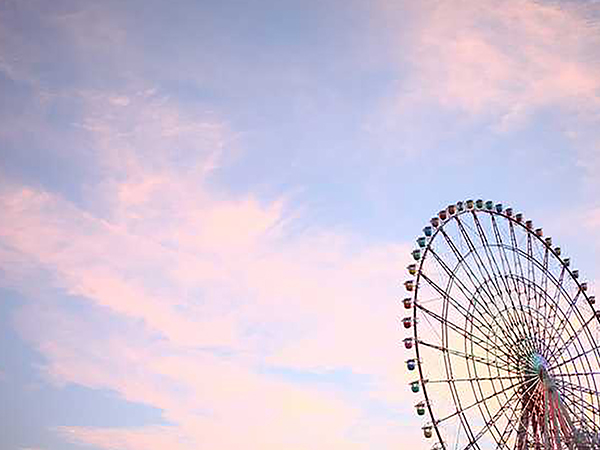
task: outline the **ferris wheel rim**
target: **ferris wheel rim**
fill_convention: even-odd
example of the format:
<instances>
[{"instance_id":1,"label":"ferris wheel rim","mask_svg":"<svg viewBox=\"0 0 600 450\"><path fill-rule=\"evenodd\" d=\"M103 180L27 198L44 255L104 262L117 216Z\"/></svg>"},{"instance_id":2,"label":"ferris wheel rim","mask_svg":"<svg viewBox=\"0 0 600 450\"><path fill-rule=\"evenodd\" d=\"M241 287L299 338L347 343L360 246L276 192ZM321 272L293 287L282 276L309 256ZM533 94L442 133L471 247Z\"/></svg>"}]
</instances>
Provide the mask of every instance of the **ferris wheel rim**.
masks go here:
<instances>
[{"instance_id":1,"label":"ferris wheel rim","mask_svg":"<svg viewBox=\"0 0 600 450\"><path fill-rule=\"evenodd\" d=\"M429 381L424 373L421 351L421 345L427 345L420 338L418 322L418 311L422 308L419 301L419 287L424 275L423 267L432 252L431 246L435 239L444 234L444 227L446 227L454 220L459 221L461 216L470 214L476 218L478 214L486 214L490 216L494 222L498 217L503 220L507 220L511 227L518 226L520 231L525 232L528 239L532 237L549 252L556 261L560 261L563 265L569 278L577 288L577 292L583 294L587 304L593 309L593 303L577 277L573 276L573 272L560 256L554 248L543 239L541 234L536 230L534 231L530 225L521 221L502 212L497 212L492 209L476 208L466 208L462 211L459 211L454 214L449 214L447 220L442 220L440 224L435 229L429 239L418 264L414 288L412 296L413 309L412 314L413 336L416 358L416 365L418 369L419 383L423 390L424 403L428 411L431 422L430 426L435 431L439 445L442 449L446 450L446 444L439 428L440 418L437 417L432 406L433 402L429 395L427 385ZM468 423L462 413L467 410L461 407L460 411L457 407L457 415L464 430L469 436L470 441L468 448L479 448L473 433ZM597 324L600 324L600 315L594 313L590 319L595 320ZM526 255L522 250L517 247L512 247L511 251L521 251L524 257L531 257L531 255ZM446 358L450 349L446 349L442 351L445 363L446 365ZM552 278L553 276L545 267L540 267L543 273L547 272ZM466 254L460 254L466 259L473 250L469 250ZM559 289L565 290L561 283L557 285ZM573 306L574 311L578 314L578 306ZM513 389L516 384L512 384L506 389ZM583 354L576 357L579 358L585 356L587 360L587 355ZM448 284L455 282L450 277ZM468 407L479 406L480 402ZM450 387L454 386L454 381L449 383ZM447 299L442 296L442 301L445 303ZM462 263L458 259L457 266ZM451 388L450 393L455 396ZM493 368L499 370L498 366ZM456 405L456 398L453 399ZM540 263L536 259L535 263ZM487 366L489 371L491 366ZM565 291L564 296L568 295ZM477 381L481 378L475 378ZM595 384L595 378L592 379ZM510 437L514 431L511 431Z\"/></svg>"}]
</instances>

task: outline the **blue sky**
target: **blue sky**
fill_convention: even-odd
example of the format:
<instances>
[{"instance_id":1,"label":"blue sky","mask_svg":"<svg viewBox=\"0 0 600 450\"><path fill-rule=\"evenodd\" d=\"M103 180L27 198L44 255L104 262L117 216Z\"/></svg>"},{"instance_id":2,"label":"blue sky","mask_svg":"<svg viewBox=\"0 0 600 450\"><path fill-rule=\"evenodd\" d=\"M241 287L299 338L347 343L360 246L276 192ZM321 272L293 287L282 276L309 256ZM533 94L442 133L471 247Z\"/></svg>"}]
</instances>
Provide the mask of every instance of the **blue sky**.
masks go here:
<instances>
[{"instance_id":1,"label":"blue sky","mask_svg":"<svg viewBox=\"0 0 600 450\"><path fill-rule=\"evenodd\" d=\"M600 217L597 171L600 165L600 8L595 1L304 1L78 1L4 0L0 2L0 320L0 395L3 399L0 447L19 450L240 448L341 449L395 448L408 440L425 449L408 390L398 324L400 285L414 240L431 215L453 201L482 197L513 205L540 224L568 252L594 288Z\"/></svg>"}]
</instances>

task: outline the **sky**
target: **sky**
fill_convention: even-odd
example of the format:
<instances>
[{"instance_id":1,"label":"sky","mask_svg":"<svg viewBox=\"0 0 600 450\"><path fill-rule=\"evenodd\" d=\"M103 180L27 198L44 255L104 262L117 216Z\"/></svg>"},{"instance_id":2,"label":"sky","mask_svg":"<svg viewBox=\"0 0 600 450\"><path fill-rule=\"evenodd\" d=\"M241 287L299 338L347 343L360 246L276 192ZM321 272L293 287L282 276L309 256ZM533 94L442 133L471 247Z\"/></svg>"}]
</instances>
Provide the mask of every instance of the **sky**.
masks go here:
<instances>
[{"instance_id":1,"label":"sky","mask_svg":"<svg viewBox=\"0 0 600 450\"><path fill-rule=\"evenodd\" d=\"M594 291L600 242L600 7L599 1L501 0L278 0L170 0L0 0L0 418L0 448L10 450L282 450L428 449L408 384L414 377L405 371L400 299L410 252L428 219L446 205L469 198L493 199L522 212L564 249Z\"/></svg>"}]
</instances>

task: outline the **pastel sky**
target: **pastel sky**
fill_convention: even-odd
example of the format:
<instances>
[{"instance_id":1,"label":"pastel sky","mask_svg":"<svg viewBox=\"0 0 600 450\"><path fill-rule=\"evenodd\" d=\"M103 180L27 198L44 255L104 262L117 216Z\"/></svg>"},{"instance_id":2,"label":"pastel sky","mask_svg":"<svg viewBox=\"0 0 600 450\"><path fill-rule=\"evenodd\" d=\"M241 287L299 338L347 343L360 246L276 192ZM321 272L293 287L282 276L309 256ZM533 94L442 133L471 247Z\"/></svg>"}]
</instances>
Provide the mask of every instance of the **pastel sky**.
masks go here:
<instances>
[{"instance_id":1,"label":"pastel sky","mask_svg":"<svg viewBox=\"0 0 600 450\"><path fill-rule=\"evenodd\" d=\"M260 0L252 2L236 0L0 0L0 448L8 450L341 450L428 449L407 383L413 379L404 369L400 300L409 253L427 220L447 204L470 198L494 199L522 211L560 244L594 288L600 239L600 5L599 1L504 0Z\"/></svg>"}]
</instances>

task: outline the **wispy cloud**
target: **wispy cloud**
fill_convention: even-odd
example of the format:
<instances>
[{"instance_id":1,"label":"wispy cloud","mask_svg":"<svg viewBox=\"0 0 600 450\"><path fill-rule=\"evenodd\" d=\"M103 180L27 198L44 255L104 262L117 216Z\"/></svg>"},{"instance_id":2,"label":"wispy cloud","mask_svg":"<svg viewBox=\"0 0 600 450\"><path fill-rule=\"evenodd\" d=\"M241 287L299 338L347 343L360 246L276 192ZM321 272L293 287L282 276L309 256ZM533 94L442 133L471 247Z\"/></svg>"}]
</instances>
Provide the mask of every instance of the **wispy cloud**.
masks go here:
<instances>
[{"instance_id":1,"label":"wispy cloud","mask_svg":"<svg viewBox=\"0 0 600 450\"><path fill-rule=\"evenodd\" d=\"M402 397L406 379L398 385L402 355L398 350L394 299L399 262L405 260L409 248L403 245L377 245L363 243L355 236L335 230L313 229L299 233L287 224L296 214L284 197L265 204L249 194L241 196L218 196L210 182L211 173L219 166L219 154L231 139L225 126L214 121L190 117L150 91L123 100L122 96L82 92L87 112L79 125L88 132L105 175L98 183L89 186L89 207L76 205L59 195L30 187L5 185L0 196L3 213L0 225L3 264L16 261L11 277L22 280L47 272L47 285L36 286L43 291L58 291L93 310L88 317L42 295L37 304L23 307L17 321L23 336L36 346L47 360L46 372L55 382L113 389L127 399L161 408L172 426L129 429L60 428L61 434L73 442L84 442L108 448L197 448L201 445L229 448L305 448L325 443L332 448L367 448L365 432L354 432L370 422L368 406L374 399L389 408ZM341 385L338 392L328 392L302 378L341 370L369 377L364 393L352 399ZM397 438L401 430L391 426L369 427L369 441ZM305 374L295 381L276 375L278 368Z\"/></svg>"},{"instance_id":2,"label":"wispy cloud","mask_svg":"<svg viewBox=\"0 0 600 450\"><path fill-rule=\"evenodd\" d=\"M491 2L478 2L464 0L452 5L438 2L426 2L412 62L415 66L414 81L419 96L433 100L448 108L462 110L472 114L497 115L502 124L506 126L544 107L590 108L598 105L600 81L597 75L600 63L594 55L600 41L600 33L589 17L591 11L571 5L520 0L505 2L501 5Z\"/></svg>"},{"instance_id":3,"label":"wispy cloud","mask_svg":"<svg viewBox=\"0 0 600 450\"><path fill-rule=\"evenodd\" d=\"M556 124L556 131L569 139L574 136L589 135L584 139L572 139L573 145L589 158L590 147L597 146L598 113L600 102L600 61L596 53L600 43L600 32L597 25L598 5L579 2L545 2L530 0L512 0L504 2L462 0L453 4L435 1L420 2L411 8L410 32L397 32L399 71L396 94L385 99L381 112L372 116L369 128L384 139L401 136L405 152L414 153L436 146L456 133L461 133L483 126L496 133L514 133L537 121L542 114L545 118L566 114L570 119ZM397 29L401 30L406 10L384 0L382 9L385 13L385 22L397 24ZM427 130L437 130L433 136Z\"/></svg>"}]
</instances>

